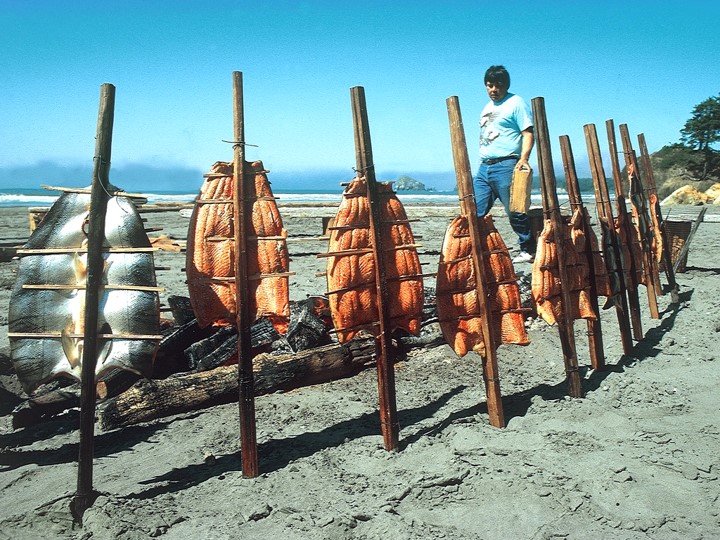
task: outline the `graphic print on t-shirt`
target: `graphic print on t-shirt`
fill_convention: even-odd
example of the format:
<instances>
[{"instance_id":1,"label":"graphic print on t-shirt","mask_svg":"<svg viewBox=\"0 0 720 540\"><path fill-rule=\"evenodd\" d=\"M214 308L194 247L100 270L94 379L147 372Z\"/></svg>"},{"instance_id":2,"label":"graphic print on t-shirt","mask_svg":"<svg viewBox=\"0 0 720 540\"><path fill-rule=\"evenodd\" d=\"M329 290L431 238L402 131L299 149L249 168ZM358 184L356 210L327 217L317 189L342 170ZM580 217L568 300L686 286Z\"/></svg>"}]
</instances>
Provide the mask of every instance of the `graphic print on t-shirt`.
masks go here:
<instances>
[{"instance_id":1,"label":"graphic print on t-shirt","mask_svg":"<svg viewBox=\"0 0 720 540\"><path fill-rule=\"evenodd\" d=\"M492 111L482 115L480 123L480 145L488 145L499 136L499 132L493 128L494 121L497 116L496 112Z\"/></svg>"}]
</instances>

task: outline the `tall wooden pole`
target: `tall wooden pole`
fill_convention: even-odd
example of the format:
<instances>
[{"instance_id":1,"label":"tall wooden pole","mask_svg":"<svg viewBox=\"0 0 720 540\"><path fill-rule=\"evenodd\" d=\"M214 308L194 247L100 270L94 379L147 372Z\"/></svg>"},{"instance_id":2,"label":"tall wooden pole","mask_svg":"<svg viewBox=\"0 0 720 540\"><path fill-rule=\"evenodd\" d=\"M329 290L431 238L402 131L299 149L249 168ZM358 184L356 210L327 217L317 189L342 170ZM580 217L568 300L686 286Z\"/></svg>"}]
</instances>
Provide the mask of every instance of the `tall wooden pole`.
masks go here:
<instances>
[{"instance_id":1,"label":"tall wooden pole","mask_svg":"<svg viewBox=\"0 0 720 540\"><path fill-rule=\"evenodd\" d=\"M620 239L615 230L614 218L597 136L595 124L585 124L584 130L594 187L598 217L605 229L603 233L603 241L608 242L612 257L616 264L612 268L609 262L605 261L608 272L614 272L618 280L620 292L620 304L615 306L620 332L622 345L624 354L630 354L633 348L628 301L629 290L624 267ZM610 238L605 238L606 234Z\"/></svg>"},{"instance_id":2,"label":"tall wooden pole","mask_svg":"<svg viewBox=\"0 0 720 540\"><path fill-rule=\"evenodd\" d=\"M561 214L557 194L556 179L554 171L550 145L550 140L543 97L532 98L532 105L538 151L538 162L545 214L551 221L555 234L558 268L561 284L561 295L563 308L558 321L558 328L563 354L568 387L568 392L571 397L582 397L582 388L578 365L573 326L573 321L570 308L572 304L569 286L570 282L567 271L565 250L566 224Z\"/></svg>"},{"instance_id":3,"label":"tall wooden pole","mask_svg":"<svg viewBox=\"0 0 720 540\"><path fill-rule=\"evenodd\" d=\"M631 215L627 212L626 195L622 184L614 124L613 119L607 119L606 127L612 170L612 175L615 189L618 227L621 241L629 247L634 240L634 226L631 220ZM633 257L628 261L624 261L624 267L628 269L630 281L627 285L628 298L634 338L638 341L642 340L644 336L642 328L641 315L639 299L639 284L637 276L642 270L642 261L638 261Z\"/></svg>"},{"instance_id":4,"label":"tall wooden pole","mask_svg":"<svg viewBox=\"0 0 720 540\"><path fill-rule=\"evenodd\" d=\"M639 168L636 155L633 149L628 129L626 123L619 126L629 184L630 184L630 170L633 170L636 183L635 188L635 193L631 193L634 185L630 185L630 193L633 208L636 215L636 222L635 226L642 250L643 264L650 314L653 319L659 319L659 311L657 301L657 296L662 290L659 278L659 270L657 261L650 251L650 239L653 225L648 215L645 190Z\"/></svg>"},{"instance_id":5,"label":"tall wooden pole","mask_svg":"<svg viewBox=\"0 0 720 540\"><path fill-rule=\"evenodd\" d=\"M571 206L576 211L580 211L582 215L582 226L586 241L584 254L588 263L591 305L598 318L594 320L587 320L588 341L592 367L596 370L603 370L605 366L605 360L596 279L595 258L590 241L591 230L588 215L583 203L570 140L566 134L559 138L568 194Z\"/></svg>"},{"instance_id":6,"label":"tall wooden pole","mask_svg":"<svg viewBox=\"0 0 720 540\"><path fill-rule=\"evenodd\" d=\"M452 96L446 100L448 112L453 155L461 212L467 218L472 248L472 258L477 298L481 319L481 324L485 353L482 357L483 373L487 399L487 406L490 423L496 427L505 427L496 351L497 347L491 325L493 321L488 292L486 286L487 282L484 243L480 233L472 175L458 97Z\"/></svg>"},{"instance_id":7,"label":"tall wooden pole","mask_svg":"<svg viewBox=\"0 0 720 540\"><path fill-rule=\"evenodd\" d=\"M657 218L659 228L662 239L662 254L664 261L664 270L667 278L671 293L671 303L679 303L679 288L675 278L668 232L663 218L651 161L647 147L644 134L640 132L638 139L642 161L647 180L648 190L650 194L654 196L654 201L651 201L654 213Z\"/></svg>"},{"instance_id":8,"label":"tall wooden pole","mask_svg":"<svg viewBox=\"0 0 720 540\"><path fill-rule=\"evenodd\" d=\"M243 476L250 478L258 476L259 472L256 433L256 423L254 393L254 377L252 367L248 280L247 261L247 241L252 210L252 204L245 174L245 145L243 87L242 72L233 71L234 123L234 227L236 304L237 308L236 321L238 333L238 369L241 454Z\"/></svg>"},{"instance_id":9,"label":"tall wooden pole","mask_svg":"<svg viewBox=\"0 0 720 540\"><path fill-rule=\"evenodd\" d=\"M375 263L376 297L378 306L379 332L376 338L376 348L380 417L385 450L397 450L399 443L399 423L397 417L394 365L395 352L392 347L387 280L385 273L385 251L382 240L382 221L381 202L377 189L364 88L358 86L351 88L351 100L354 128L357 173L366 179L368 200L370 208L370 233L373 246Z\"/></svg>"},{"instance_id":10,"label":"tall wooden pole","mask_svg":"<svg viewBox=\"0 0 720 540\"><path fill-rule=\"evenodd\" d=\"M96 398L95 375L97 359L99 306L104 270L103 248L105 241L105 218L108 199L109 172L111 160L112 134L114 120L115 88L112 84L105 83L101 87L91 193L90 209L88 219L88 245L83 347L81 376L80 435L78 466L77 491L71 503L71 511L76 521L81 522L84 511L92 505L97 495L93 489L94 432Z\"/></svg>"}]
</instances>

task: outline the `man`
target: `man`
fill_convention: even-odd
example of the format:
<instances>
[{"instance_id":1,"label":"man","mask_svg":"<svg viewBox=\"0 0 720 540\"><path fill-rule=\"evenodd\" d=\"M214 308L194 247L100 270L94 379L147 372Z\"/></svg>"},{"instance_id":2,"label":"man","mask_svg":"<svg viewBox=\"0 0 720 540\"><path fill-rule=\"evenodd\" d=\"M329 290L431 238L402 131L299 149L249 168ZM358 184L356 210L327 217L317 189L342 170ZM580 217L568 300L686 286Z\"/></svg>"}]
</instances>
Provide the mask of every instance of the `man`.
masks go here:
<instances>
[{"instance_id":1,"label":"man","mask_svg":"<svg viewBox=\"0 0 720 540\"><path fill-rule=\"evenodd\" d=\"M509 73L503 65L492 66L486 71L484 79L486 89L491 101L482 110L480 122L480 165L474 183L478 215L482 217L489 213L496 199L500 199L508 215L511 227L518 236L521 253L512 260L517 263L533 261L535 251L535 239L532 234L528 214L510 211L510 187L514 169L526 170L530 168L528 162L534 143L532 112L526 102L519 96L508 92L510 85Z\"/></svg>"}]
</instances>

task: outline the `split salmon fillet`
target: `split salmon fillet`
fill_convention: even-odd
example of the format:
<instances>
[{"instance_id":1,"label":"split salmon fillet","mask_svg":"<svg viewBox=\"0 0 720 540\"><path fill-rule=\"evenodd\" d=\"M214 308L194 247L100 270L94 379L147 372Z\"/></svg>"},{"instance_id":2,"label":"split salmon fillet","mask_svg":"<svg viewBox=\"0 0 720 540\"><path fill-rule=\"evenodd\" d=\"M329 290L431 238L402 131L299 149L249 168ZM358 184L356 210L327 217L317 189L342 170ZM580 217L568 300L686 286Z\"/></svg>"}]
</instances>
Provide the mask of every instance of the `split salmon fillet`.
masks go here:
<instances>
[{"instance_id":1,"label":"split salmon fillet","mask_svg":"<svg viewBox=\"0 0 720 540\"><path fill-rule=\"evenodd\" d=\"M625 281L628 289L634 290L634 283L641 284L645 284L645 276L643 270L643 258L642 249L639 238L636 234L631 234L632 240L628 243L626 240L626 235L623 234L624 227L621 227L619 216L615 218L615 223L616 233L621 237L621 249L624 263L622 264L625 271ZM635 279L631 280L631 261L635 266Z\"/></svg>"},{"instance_id":2,"label":"split salmon fillet","mask_svg":"<svg viewBox=\"0 0 720 540\"><path fill-rule=\"evenodd\" d=\"M576 251L570 236L563 231L557 235L551 219L545 219L543 228L537 240L537 250L533 267L531 288L538 314L549 324L554 324L563 316L568 316L573 320L582 318L594 320L596 316L592 306L588 290L589 286L589 268L587 264L587 259ZM562 303L561 281L559 273L556 243L559 235L562 240L566 261L566 268L568 276L571 305L568 313Z\"/></svg>"},{"instance_id":3,"label":"split salmon fillet","mask_svg":"<svg viewBox=\"0 0 720 540\"><path fill-rule=\"evenodd\" d=\"M633 165L630 164L627 171L630 188L630 198L632 209L633 223L637 239L637 245L633 249L633 257L637 253L640 257L635 259L643 277L641 282L645 284L644 274L642 270L645 261L642 256L643 244L650 249L654 257L656 250L656 235L652 221L648 218L647 200L640 179L637 174Z\"/></svg>"},{"instance_id":4,"label":"split salmon fillet","mask_svg":"<svg viewBox=\"0 0 720 540\"><path fill-rule=\"evenodd\" d=\"M379 318L375 274L376 269L370 230L370 209L367 196L367 184L365 178L355 178L346 186L330 235L327 266L327 278L330 311L339 342L344 343L353 338L360 329L366 329L377 335ZM378 183L379 204L381 211L381 241L384 249L385 275L387 282L389 304L387 308L392 330L401 329L415 335L419 334L424 298L422 273L414 239L404 207L392 190L390 183Z\"/></svg>"},{"instance_id":5,"label":"split salmon fillet","mask_svg":"<svg viewBox=\"0 0 720 540\"><path fill-rule=\"evenodd\" d=\"M210 325L234 325L237 315L234 258L234 215L233 196L234 190L233 163L215 162L196 200L188 232L186 267L190 300L199 325L203 327ZM267 317L281 334L286 332L289 319L289 255L286 242L287 234L271 190L262 162L244 163L244 174L253 178L251 194L246 195L253 199L251 221L247 235L247 266L250 312L254 320Z\"/></svg>"},{"instance_id":6,"label":"split salmon fillet","mask_svg":"<svg viewBox=\"0 0 720 540\"><path fill-rule=\"evenodd\" d=\"M656 261L660 264L663 256L664 241L661 229L660 219L658 213L658 198L656 194L652 193L649 196L649 201L650 217L652 222L653 240L651 246Z\"/></svg>"},{"instance_id":7,"label":"split salmon fillet","mask_svg":"<svg viewBox=\"0 0 720 540\"><path fill-rule=\"evenodd\" d=\"M598 239L590 224L590 216L585 208L578 208L574 212L569 224L570 228L570 237L575 249L579 256L583 256L588 248L588 244L592 255L592 272L595 278L595 284L598 296L613 297L613 292L611 288L605 263L600 250Z\"/></svg>"},{"instance_id":8,"label":"split salmon fillet","mask_svg":"<svg viewBox=\"0 0 720 540\"><path fill-rule=\"evenodd\" d=\"M446 231L443 243L436 283L437 308L442 331L446 341L460 357L465 356L471 349L484 356L486 350L482 332L482 321L476 288L477 284L472 257L472 245L467 217L459 216L453 220ZM508 250L494 225L490 215L477 219L484 253L486 285L492 320L490 324L496 347L505 342L526 346L529 342L524 324L524 318L519 288Z\"/></svg>"}]
</instances>

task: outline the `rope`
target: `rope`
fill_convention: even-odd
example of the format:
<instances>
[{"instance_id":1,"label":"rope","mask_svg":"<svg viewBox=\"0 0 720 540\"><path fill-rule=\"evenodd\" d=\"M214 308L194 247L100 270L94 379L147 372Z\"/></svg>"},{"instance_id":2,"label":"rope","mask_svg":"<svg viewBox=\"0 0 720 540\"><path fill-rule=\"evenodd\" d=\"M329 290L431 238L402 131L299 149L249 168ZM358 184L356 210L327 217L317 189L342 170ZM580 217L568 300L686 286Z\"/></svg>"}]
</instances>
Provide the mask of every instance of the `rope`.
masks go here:
<instances>
[{"instance_id":1,"label":"rope","mask_svg":"<svg viewBox=\"0 0 720 540\"><path fill-rule=\"evenodd\" d=\"M222 140L221 142L232 144L234 149L239 147L242 146L247 146L258 147L258 145L248 143L244 141L234 141Z\"/></svg>"}]
</instances>

